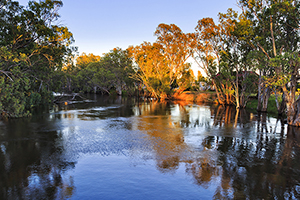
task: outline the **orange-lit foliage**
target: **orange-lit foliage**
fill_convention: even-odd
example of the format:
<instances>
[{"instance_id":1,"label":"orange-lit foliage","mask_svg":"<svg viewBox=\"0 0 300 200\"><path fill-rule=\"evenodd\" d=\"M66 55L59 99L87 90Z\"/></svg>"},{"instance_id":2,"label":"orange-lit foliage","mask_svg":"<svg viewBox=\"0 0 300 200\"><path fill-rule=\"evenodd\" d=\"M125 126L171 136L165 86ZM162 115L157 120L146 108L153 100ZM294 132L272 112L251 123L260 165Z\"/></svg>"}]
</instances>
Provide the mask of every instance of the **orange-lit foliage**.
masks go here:
<instances>
[{"instance_id":1,"label":"orange-lit foliage","mask_svg":"<svg viewBox=\"0 0 300 200\"><path fill-rule=\"evenodd\" d=\"M229 9L228 14L220 14L220 24L216 25L212 18L204 18L198 21L198 25L196 27L196 32L194 36L194 40L191 44L191 46L194 50L195 55L194 56L195 60L198 65L206 74L213 84L215 89L218 96L218 102L221 104L231 104L235 103L234 98L236 95L236 102L240 102L238 100L239 96L236 81L238 80L231 74L235 71L238 71L237 66L238 66L232 58L231 54L235 54L235 49L236 43L232 34L235 27L235 23L230 17L235 18L231 16L237 14Z\"/></svg>"},{"instance_id":2,"label":"orange-lit foliage","mask_svg":"<svg viewBox=\"0 0 300 200\"><path fill-rule=\"evenodd\" d=\"M76 62L76 66L80 68L84 68L85 67L89 64L91 63L100 61L100 56L92 54L93 53L85 54L87 53L82 53L81 55L77 57Z\"/></svg>"},{"instance_id":3,"label":"orange-lit foliage","mask_svg":"<svg viewBox=\"0 0 300 200\"><path fill-rule=\"evenodd\" d=\"M163 49L162 53L166 61L166 64L169 70L170 84L179 78L186 69L188 67L186 63L187 59L191 56L191 49L189 48L189 44L192 38L190 34L184 34L179 27L173 24L169 25L165 24L161 24L156 28L155 34L157 37L157 43L161 45Z\"/></svg>"},{"instance_id":4,"label":"orange-lit foliage","mask_svg":"<svg viewBox=\"0 0 300 200\"><path fill-rule=\"evenodd\" d=\"M196 31L194 36L194 40L191 44L191 46L194 50L194 58L199 67L201 68L212 82L216 89L218 97L219 103L225 103L221 95L221 92L218 91L214 78L217 74L219 70L218 68L220 64L220 53L221 49L220 45L221 41L220 35L221 31L219 26L215 24L212 18L204 18L198 21L196 28Z\"/></svg>"},{"instance_id":5,"label":"orange-lit foliage","mask_svg":"<svg viewBox=\"0 0 300 200\"><path fill-rule=\"evenodd\" d=\"M145 42L138 46L128 48L138 67L137 72L134 77L145 85L147 89L153 96L164 99L169 97L174 92L172 86L176 85L185 87L185 84L180 84L179 81L188 81L186 80L182 80L183 75L188 73L190 65L186 63L191 54L189 43L191 36L190 34L184 34L179 27L173 24L169 25L165 24L160 24L155 31L157 38L156 42L152 44L148 42Z\"/></svg>"}]
</instances>

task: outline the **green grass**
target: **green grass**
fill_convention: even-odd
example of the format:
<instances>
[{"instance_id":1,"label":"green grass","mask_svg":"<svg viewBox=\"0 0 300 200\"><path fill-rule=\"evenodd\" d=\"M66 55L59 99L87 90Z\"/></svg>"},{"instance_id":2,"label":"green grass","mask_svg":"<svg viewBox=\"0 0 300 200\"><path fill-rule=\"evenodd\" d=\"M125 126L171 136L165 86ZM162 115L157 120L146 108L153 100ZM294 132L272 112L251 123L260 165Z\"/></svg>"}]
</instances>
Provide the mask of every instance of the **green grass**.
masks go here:
<instances>
[{"instance_id":1,"label":"green grass","mask_svg":"<svg viewBox=\"0 0 300 200\"><path fill-rule=\"evenodd\" d=\"M271 95L269 99L267 110L268 113L272 114L276 114L276 115L278 114L276 105L275 96L273 95ZM247 104L246 109L257 112L258 99L250 99ZM279 99L279 103L281 101L280 97Z\"/></svg>"}]
</instances>

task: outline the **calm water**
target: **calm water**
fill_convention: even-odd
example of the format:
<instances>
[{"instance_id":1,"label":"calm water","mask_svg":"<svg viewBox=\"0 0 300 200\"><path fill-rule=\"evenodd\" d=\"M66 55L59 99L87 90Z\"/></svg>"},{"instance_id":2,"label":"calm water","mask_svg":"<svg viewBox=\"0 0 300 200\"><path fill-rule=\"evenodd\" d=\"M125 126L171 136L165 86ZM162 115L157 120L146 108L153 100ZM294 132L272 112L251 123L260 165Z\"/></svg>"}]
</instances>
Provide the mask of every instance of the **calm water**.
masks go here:
<instances>
[{"instance_id":1,"label":"calm water","mask_svg":"<svg viewBox=\"0 0 300 200\"><path fill-rule=\"evenodd\" d=\"M98 103L76 104L54 108L50 113L38 113L29 119L0 121L0 199L295 199L300 198L300 129L289 127L276 119L263 115L259 116L245 111L237 113L234 108L217 106L184 104L180 103L149 103L123 99L94 96Z\"/></svg>"}]
</instances>

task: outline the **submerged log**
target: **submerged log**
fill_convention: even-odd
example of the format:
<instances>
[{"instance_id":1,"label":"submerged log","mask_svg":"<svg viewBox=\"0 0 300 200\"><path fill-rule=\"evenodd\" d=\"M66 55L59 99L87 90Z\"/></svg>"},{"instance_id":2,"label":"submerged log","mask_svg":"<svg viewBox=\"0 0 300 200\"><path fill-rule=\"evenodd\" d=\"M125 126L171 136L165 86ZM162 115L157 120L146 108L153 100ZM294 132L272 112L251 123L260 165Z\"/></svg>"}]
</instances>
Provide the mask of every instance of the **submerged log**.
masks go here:
<instances>
[{"instance_id":1,"label":"submerged log","mask_svg":"<svg viewBox=\"0 0 300 200\"><path fill-rule=\"evenodd\" d=\"M95 100L91 100L86 98L82 96L78 93L67 94L63 93L53 93L54 97L56 97L53 102L57 104L59 104L64 103L65 105L70 104L77 103L81 103L96 102ZM78 98L81 100L76 100L76 98ZM65 98L66 97L68 98Z\"/></svg>"}]
</instances>

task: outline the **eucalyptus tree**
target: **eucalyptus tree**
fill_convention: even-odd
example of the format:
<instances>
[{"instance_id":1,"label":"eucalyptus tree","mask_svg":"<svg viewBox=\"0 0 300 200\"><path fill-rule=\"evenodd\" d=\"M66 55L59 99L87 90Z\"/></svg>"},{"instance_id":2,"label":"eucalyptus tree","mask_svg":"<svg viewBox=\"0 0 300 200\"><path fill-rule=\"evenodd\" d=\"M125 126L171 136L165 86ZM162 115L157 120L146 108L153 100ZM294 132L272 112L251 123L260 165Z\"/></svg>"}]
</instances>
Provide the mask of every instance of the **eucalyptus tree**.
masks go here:
<instances>
[{"instance_id":1,"label":"eucalyptus tree","mask_svg":"<svg viewBox=\"0 0 300 200\"><path fill-rule=\"evenodd\" d=\"M197 25L195 29L196 31L193 36L193 40L191 43L191 47L193 50L193 57L198 66L203 70L207 77L211 80L213 84L216 89L217 94L219 103L222 104L229 103L226 102L226 98L223 94L220 87L217 86L218 83L215 81L215 77L219 74L219 68L221 60L220 56L221 48L220 27L214 22L212 18L204 18L199 20ZM224 87L228 91L232 89L228 89L228 83L222 83Z\"/></svg>"},{"instance_id":2,"label":"eucalyptus tree","mask_svg":"<svg viewBox=\"0 0 300 200\"><path fill-rule=\"evenodd\" d=\"M133 72L134 74L133 65L132 58L131 58L128 50L123 50L120 48L114 48L114 49L104 55L100 61L105 69L111 71L114 75L115 79L113 81L113 86L118 94L121 95L123 91L128 93L132 93L133 91L134 85L134 81L130 76Z\"/></svg>"},{"instance_id":3,"label":"eucalyptus tree","mask_svg":"<svg viewBox=\"0 0 300 200\"><path fill-rule=\"evenodd\" d=\"M248 25L241 23L241 19L237 12L234 11L229 8L226 14L219 13L219 24L217 24L210 18L204 18L198 21L198 26L195 28L194 41L190 44L194 51L194 58L197 63L211 80L216 89L219 103L228 105L235 104L237 109L245 107L249 96L253 91L254 87L253 77L255 80L255 74L250 73L251 67L246 64L245 58L249 50L243 41L239 40L240 35L244 31L243 28Z\"/></svg>"},{"instance_id":4,"label":"eucalyptus tree","mask_svg":"<svg viewBox=\"0 0 300 200\"><path fill-rule=\"evenodd\" d=\"M30 1L27 7L20 6L18 2L10 0L0 1L0 47L0 103L0 112L2 116L9 117L19 117L29 115L29 109L39 104L49 102L51 95L51 91L59 88L56 82L52 81L52 77L55 72L61 69L65 60L66 56L71 54L73 49L70 45L73 41L73 36L67 27L58 25L56 21L59 17L58 10L62 5L62 1L55 1L47 0L38 2Z\"/></svg>"},{"instance_id":5,"label":"eucalyptus tree","mask_svg":"<svg viewBox=\"0 0 300 200\"><path fill-rule=\"evenodd\" d=\"M183 91L187 85L182 83L183 79L188 73L190 66L187 62L188 59L191 55L191 51L189 45L192 35L183 33L181 29L174 24L166 25L168 24L159 24L155 32L155 36L157 36L157 41L153 43L145 42L140 45L129 49L134 60L137 65L137 72L134 76L135 78L143 83L153 96L164 99L169 98L172 94L176 85L180 85L178 92Z\"/></svg>"},{"instance_id":6,"label":"eucalyptus tree","mask_svg":"<svg viewBox=\"0 0 300 200\"><path fill-rule=\"evenodd\" d=\"M91 54L83 54L77 58L77 63L72 72L73 74L73 90L79 92L77 91L86 92L92 92L96 93L99 92L105 94L110 94L112 90L115 90L120 96L124 90L128 94L132 94L134 89L134 85L133 80L129 77L133 72L133 68L132 61L129 55L127 50L123 50L120 48L115 48L101 57Z\"/></svg>"},{"instance_id":7,"label":"eucalyptus tree","mask_svg":"<svg viewBox=\"0 0 300 200\"><path fill-rule=\"evenodd\" d=\"M252 1L240 0L239 3L247 20L251 21L252 33L247 39L253 50L262 52L265 59L256 59L259 60L268 60L260 71L259 97L266 92L270 93L271 88L275 93L277 88L282 94L283 104L286 104L286 112L288 120L288 124L298 126L300 125L299 106L298 107L299 97L296 99L297 82L299 78L299 36L300 16L299 12L300 2L296 0L266 0ZM277 103L279 113L283 112L282 108L285 107ZM267 105L264 103L262 109L258 106L258 110L265 110Z\"/></svg>"}]
</instances>

